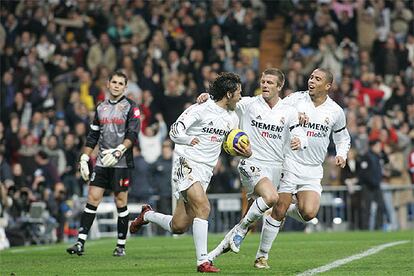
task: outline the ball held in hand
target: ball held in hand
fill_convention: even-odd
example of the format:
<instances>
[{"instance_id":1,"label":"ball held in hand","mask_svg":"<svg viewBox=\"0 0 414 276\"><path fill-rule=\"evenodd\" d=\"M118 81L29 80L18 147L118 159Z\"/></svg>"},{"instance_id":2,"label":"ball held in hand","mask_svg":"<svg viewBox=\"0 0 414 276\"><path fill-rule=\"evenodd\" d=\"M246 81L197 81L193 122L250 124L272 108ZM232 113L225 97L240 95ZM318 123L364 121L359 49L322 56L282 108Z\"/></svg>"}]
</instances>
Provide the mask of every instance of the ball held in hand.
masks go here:
<instances>
[{"instance_id":1,"label":"ball held in hand","mask_svg":"<svg viewBox=\"0 0 414 276\"><path fill-rule=\"evenodd\" d=\"M249 139L247 135L243 130L239 129L232 129L226 137L225 141L223 143L223 147L224 151L230 155L235 156L239 155L238 154L235 150L234 148L238 146L238 147L242 147L244 143L245 146L249 145Z\"/></svg>"}]
</instances>

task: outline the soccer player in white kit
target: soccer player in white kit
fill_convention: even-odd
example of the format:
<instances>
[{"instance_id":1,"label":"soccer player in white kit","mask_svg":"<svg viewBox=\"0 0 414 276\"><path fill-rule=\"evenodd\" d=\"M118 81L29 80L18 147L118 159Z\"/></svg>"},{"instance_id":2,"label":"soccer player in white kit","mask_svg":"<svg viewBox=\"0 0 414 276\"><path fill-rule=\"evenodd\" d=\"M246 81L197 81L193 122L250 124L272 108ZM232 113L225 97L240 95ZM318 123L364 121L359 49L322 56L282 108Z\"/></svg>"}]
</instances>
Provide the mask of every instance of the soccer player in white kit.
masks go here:
<instances>
[{"instance_id":1,"label":"soccer player in white kit","mask_svg":"<svg viewBox=\"0 0 414 276\"><path fill-rule=\"evenodd\" d=\"M242 184L246 187L249 200L254 200L244 218L227 234L225 238L209 255L210 260L214 259L230 246L233 252L238 252L250 225L262 217L264 213L278 201L277 187L279 183L282 170L282 163L284 159L284 148L288 147L293 151L300 151L306 148L307 142L305 133L299 125L297 110L290 106L281 104L279 94L284 85L285 78L283 72L275 68L270 68L263 71L260 83L262 94L255 97L244 97L236 106L236 112L240 119L240 128L247 133L253 152L252 156L241 160L238 167ZM276 224L269 214L265 220L265 227Z\"/></svg>"},{"instance_id":2,"label":"soccer player in white kit","mask_svg":"<svg viewBox=\"0 0 414 276\"><path fill-rule=\"evenodd\" d=\"M350 147L350 137L346 127L345 115L341 107L328 96L333 80L332 72L319 68L312 72L308 81L308 91L297 92L284 99L281 103L293 106L301 113L305 113L308 118L307 122L302 124L308 139L308 148L304 151L292 151L287 147L279 191L279 199L272 211L271 215L276 223L280 225L286 214L304 223L316 217L320 206L320 197L322 190L321 181L323 174L322 164L325 158L330 140L329 138L331 133L336 147L336 155L335 159L336 165L342 168L345 166L346 157ZM267 261L272 244L279 231L279 227L263 227L260 245L256 255L255 268L269 268ZM297 204L292 204L292 194L296 194Z\"/></svg>"},{"instance_id":3,"label":"soccer player in white kit","mask_svg":"<svg viewBox=\"0 0 414 276\"><path fill-rule=\"evenodd\" d=\"M218 268L214 267L208 259L207 248L208 218L210 211L210 205L206 193L215 166L221 151L221 146L226 136L230 131L238 126L238 118L234 110L241 97L241 82L238 75L231 73L222 73L210 86L209 92L214 100L202 105L196 104L185 110L171 127L170 134L171 139L176 143L174 151L172 174L172 180L175 187L175 196L179 199L173 216L154 212L149 205L144 205L141 213L132 223L130 227L131 234L137 232L141 226L150 222L156 223L164 229L175 234L183 234L192 224L197 261L197 272L219 272ZM240 145L236 150L242 156L249 157L252 153L250 145Z\"/></svg>"}]
</instances>

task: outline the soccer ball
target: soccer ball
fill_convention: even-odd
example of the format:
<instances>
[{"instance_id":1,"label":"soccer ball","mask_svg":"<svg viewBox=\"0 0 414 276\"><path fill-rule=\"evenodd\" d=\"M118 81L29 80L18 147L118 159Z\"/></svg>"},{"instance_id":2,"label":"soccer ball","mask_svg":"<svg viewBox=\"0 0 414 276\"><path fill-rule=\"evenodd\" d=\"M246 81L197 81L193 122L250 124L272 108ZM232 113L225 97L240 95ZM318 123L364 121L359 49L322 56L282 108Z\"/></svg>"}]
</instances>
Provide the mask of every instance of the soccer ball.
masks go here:
<instances>
[{"instance_id":1,"label":"soccer ball","mask_svg":"<svg viewBox=\"0 0 414 276\"><path fill-rule=\"evenodd\" d=\"M225 141L223 143L223 148L225 152L232 156L236 156L239 154L234 150L234 146L241 143L248 145L249 143L249 139L246 133L243 131L239 129L232 129L226 137Z\"/></svg>"}]
</instances>

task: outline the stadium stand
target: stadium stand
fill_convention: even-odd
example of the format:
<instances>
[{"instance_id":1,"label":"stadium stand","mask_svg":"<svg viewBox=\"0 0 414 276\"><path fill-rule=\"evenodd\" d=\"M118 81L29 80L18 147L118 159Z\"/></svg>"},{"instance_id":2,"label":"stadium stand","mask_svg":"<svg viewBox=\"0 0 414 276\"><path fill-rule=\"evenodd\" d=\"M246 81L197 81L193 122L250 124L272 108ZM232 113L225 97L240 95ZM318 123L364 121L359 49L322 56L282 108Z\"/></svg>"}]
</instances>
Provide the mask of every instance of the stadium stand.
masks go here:
<instances>
[{"instance_id":1,"label":"stadium stand","mask_svg":"<svg viewBox=\"0 0 414 276\"><path fill-rule=\"evenodd\" d=\"M143 115L141 135L146 143L155 143L155 149L149 153L135 149L137 173L133 183L130 202L138 205L152 200L166 213L171 212L169 176L172 143L164 138L164 124L168 129L182 111L207 89L209 83L221 70L239 73L243 82L243 95L250 96L257 94L259 71L270 66L280 67L287 76L285 96L297 90L306 90L308 74L317 66L332 70L336 81L330 95L345 111L356 157L349 159L347 173L337 171L332 164L334 148L330 147L325 163L324 185L328 194L319 218L330 229L333 218L340 217L347 222L346 229L360 229L364 226L358 221L364 195L354 165L368 150L368 142L377 139L381 141L383 150L383 170L384 206L378 209L376 228L401 229L412 227L414 219L413 195L414 85L414 1L364 1L319 0L315 1L278 1L252 0L174 1L115 0L105 1L18 1L6 0L0 4L0 46L1 96L0 149L1 189L0 228L4 229L11 246L35 243L61 242L76 235L76 222L82 209L80 199L86 195L87 185L82 180L77 169L80 150L84 144L95 106L105 98L105 87L108 74L117 67L128 75L128 96L140 105ZM229 200L240 197L241 188L235 168L237 160L223 154L214 174L209 193L233 193ZM40 239L30 232L26 222L38 202L43 202L50 215L50 225L57 225L55 237ZM214 209L228 213L226 217L215 216L212 230L222 232L240 218L220 197L212 197ZM334 215L326 213L325 206L329 206Z\"/></svg>"}]
</instances>

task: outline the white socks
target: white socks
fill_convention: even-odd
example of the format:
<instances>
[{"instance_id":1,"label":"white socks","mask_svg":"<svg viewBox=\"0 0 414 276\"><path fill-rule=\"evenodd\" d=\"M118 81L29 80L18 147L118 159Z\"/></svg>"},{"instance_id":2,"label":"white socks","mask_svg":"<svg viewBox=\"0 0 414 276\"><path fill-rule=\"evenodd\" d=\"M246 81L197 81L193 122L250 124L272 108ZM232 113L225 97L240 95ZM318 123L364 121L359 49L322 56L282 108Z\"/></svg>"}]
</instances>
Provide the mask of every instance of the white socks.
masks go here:
<instances>
[{"instance_id":1,"label":"white socks","mask_svg":"<svg viewBox=\"0 0 414 276\"><path fill-rule=\"evenodd\" d=\"M212 261L222 254L226 252L230 249L229 246L228 240L232 233L238 226L238 224L237 224L228 232L220 243L215 249L208 253L208 258L211 262Z\"/></svg>"},{"instance_id":2,"label":"white socks","mask_svg":"<svg viewBox=\"0 0 414 276\"><path fill-rule=\"evenodd\" d=\"M260 243L259 248L256 255L256 259L260 257L265 257L265 259L268 259L268 254L272 246L273 242L277 236L281 223L281 222L274 219L269 215L265 215L263 218L263 225L261 235L261 239Z\"/></svg>"},{"instance_id":3,"label":"white socks","mask_svg":"<svg viewBox=\"0 0 414 276\"><path fill-rule=\"evenodd\" d=\"M207 246L208 225L208 221L200 218L194 218L193 223L193 237L196 250L197 264L197 266L200 265L205 262L208 261Z\"/></svg>"},{"instance_id":4,"label":"white socks","mask_svg":"<svg viewBox=\"0 0 414 276\"><path fill-rule=\"evenodd\" d=\"M171 225L172 216L171 215L167 215L160 213L152 211L149 211L144 214L144 220L147 221L154 223L158 225L167 231L172 232Z\"/></svg>"},{"instance_id":5,"label":"white socks","mask_svg":"<svg viewBox=\"0 0 414 276\"><path fill-rule=\"evenodd\" d=\"M263 214L266 211L270 208L264 201L262 197L260 197L255 200L242 220L239 225L239 229L242 230L247 231L248 227L253 223L259 219Z\"/></svg>"},{"instance_id":6,"label":"white socks","mask_svg":"<svg viewBox=\"0 0 414 276\"><path fill-rule=\"evenodd\" d=\"M307 221L303 219L296 204L290 204L290 205L286 213L286 216L288 216L298 221L303 223L307 223Z\"/></svg>"}]
</instances>

